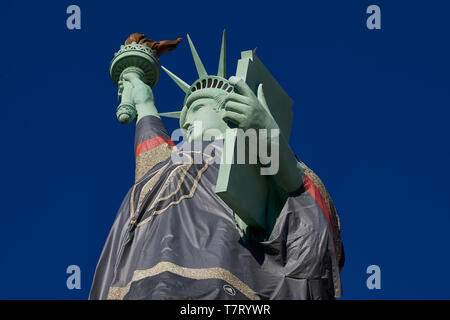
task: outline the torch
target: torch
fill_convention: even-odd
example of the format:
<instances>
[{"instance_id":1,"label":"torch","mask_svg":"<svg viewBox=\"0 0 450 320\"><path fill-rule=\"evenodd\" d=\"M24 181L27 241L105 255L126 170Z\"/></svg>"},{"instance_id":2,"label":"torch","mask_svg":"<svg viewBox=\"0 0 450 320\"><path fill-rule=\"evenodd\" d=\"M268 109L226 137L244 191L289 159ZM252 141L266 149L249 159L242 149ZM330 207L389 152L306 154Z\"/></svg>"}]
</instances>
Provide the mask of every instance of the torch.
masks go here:
<instances>
[{"instance_id":1,"label":"torch","mask_svg":"<svg viewBox=\"0 0 450 320\"><path fill-rule=\"evenodd\" d=\"M118 83L122 79L124 74L133 73L141 79L146 84L153 88L155 87L159 80L160 73L159 60L159 56L176 48L181 39L174 40L156 41L146 38L143 34L135 33L130 36L115 54L110 64L110 76L114 84L118 87ZM127 124L136 121L137 113L132 101L130 100L131 96L130 88L126 86L121 94L119 91L119 105L116 111L116 116L120 123Z\"/></svg>"}]
</instances>

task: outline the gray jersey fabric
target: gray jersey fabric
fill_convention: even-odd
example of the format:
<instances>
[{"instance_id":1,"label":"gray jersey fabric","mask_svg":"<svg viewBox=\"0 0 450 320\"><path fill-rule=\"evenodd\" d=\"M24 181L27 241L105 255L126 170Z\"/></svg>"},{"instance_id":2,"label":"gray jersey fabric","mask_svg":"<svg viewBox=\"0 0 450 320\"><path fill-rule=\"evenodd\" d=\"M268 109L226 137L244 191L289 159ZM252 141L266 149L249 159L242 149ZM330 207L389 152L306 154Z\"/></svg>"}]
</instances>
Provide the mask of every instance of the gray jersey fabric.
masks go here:
<instances>
[{"instance_id":1,"label":"gray jersey fabric","mask_svg":"<svg viewBox=\"0 0 450 320\"><path fill-rule=\"evenodd\" d=\"M331 299L340 297L342 293L341 282L339 273L343 263L342 245L335 218L331 219L323 200L314 186L316 193L310 191L311 184L304 184L300 190L288 198L268 238L243 236L232 210L214 193L219 167L212 157L220 156L220 148L215 148L200 161L190 161L200 154L184 146L176 148L168 141L169 137L160 119L148 115L137 125L135 148L137 152L136 172L141 175L125 196L105 244L97 266L89 299Z\"/></svg>"}]
</instances>

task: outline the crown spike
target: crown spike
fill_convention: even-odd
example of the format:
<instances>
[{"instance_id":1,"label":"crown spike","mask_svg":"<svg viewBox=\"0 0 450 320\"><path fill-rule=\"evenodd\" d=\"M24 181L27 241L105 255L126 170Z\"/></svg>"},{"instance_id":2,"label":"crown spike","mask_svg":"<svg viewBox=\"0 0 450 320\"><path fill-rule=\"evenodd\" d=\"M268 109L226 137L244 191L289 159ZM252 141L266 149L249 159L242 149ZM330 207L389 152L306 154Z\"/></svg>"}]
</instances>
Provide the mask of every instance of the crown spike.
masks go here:
<instances>
[{"instance_id":1,"label":"crown spike","mask_svg":"<svg viewBox=\"0 0 450 320\"><path fill-rule=\"evenodd\" d=\"M220 54L219 63L217 76L221 77L226 78L226 31L224 28L222 39L221 51Z\"/></svg>"},{"instance_id":2,"label":"crown spike","mask_svg":"<svg viewBox=\"0 0 450 320\"><path fill-rule=\"evenodd\" d=\"M199 77L204 77L208 75L200 58L195 48L189 35L188 33L187 36L191 51L195 64Z\"/></svg>"},{"instance_id":3,"label":"crown spike","mask_svg":"<svg viewBox=\"0 0 450 320\"><path fill-rule=\"evenodd\" d=\"M189 85L181 79L167 69L163 66L160 67L169 75L169 77L186 93L190 92L189 91L190 85Z\"/></svg>"},{"instance_id":4,"label":"crown spike","mask_svg":"<svg viewBox=\"0 0 450 320\"><path fill-rule=\"evenodd\" d=\"M158 113L159 116L163 116L166 117L179 119L181 114L181 111L176 111L174 112L170 112Z\"/></svg>"}]
</instances>

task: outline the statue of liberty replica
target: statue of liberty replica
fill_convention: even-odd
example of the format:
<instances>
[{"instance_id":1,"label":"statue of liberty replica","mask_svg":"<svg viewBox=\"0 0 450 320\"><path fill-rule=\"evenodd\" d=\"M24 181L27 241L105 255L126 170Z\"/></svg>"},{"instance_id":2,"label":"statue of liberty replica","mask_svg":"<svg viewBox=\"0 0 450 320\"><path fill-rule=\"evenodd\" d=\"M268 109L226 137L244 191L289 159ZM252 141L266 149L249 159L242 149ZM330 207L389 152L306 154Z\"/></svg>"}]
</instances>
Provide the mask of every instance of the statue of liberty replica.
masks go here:
<instances>
[{"instance_id":1,"label":"statue of liberty replica","mask_svg":"<svg viewBox=\"0 0 450 320\"><path fill-rule=\"evenodd\" d=\"M189 35L188 42L199 78L190 85L166 68L161 67L185 93L182 109L159 114L152 92L160 77L159 56L175 49L181 40L154 41L141 34L132 34L115 54L110 66L110 74L119 91L118 119L122 124L135 123L135 181L122 202L99 259L90 293L90 299L330 299L341 297L342 292L340 274L344 259L339 220L332 200L321 181L290 149L289 140L293 114L291 99L253 51L242 51L234 76L226 77L226 44L224 31L217 72L214 76L207 72ZM162 121L163 116L179 118L181 143L167 132Z\"/></svg>"}]
</instances>

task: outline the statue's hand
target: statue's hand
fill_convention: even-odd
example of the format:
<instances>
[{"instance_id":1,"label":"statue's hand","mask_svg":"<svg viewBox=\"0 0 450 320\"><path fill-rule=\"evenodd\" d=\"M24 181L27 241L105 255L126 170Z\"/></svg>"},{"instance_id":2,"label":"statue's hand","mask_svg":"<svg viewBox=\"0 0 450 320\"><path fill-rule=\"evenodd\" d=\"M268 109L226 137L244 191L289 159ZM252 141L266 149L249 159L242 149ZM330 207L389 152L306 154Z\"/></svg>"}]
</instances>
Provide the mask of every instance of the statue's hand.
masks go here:
<instances>
[{"instance_id":1,"label":"statue's hand","mask_svg":"<svg viewBox=\"0 0 450 320\"><path fill-rule=\"evenodd\" d=\"M119 98L120 96L123 103L125 101L134 105L136 109L138 116L137 122L141 118L147 115L157 115L157 108L156 110L152 89L140 79L138 75L134 73L126 73L118 83L119 87Z\"/></svg>"},{"instance_id":2,"label":"statue's hand","mask_svg":"<svg viewBox=\"0 0 450 320\"><path fill-rule=\"evenodd\" d=\"M226 96L224 120L231 122L243 129L253 128L254 129L280 129L270 112L267 105L264 95L262 84L258 85L257 97L243 79L232 76L229 80L232 85L240 92L238 93L231 93Z\"/></svg>"},{"instance_id":3,"label":"statue's hand","mask_svg":"<svg viewBox=\"0 0 450 320\"><path fill-rule=\"evenodd\" d=\"M127 96L126 99L133 104L136 105L148 103L154 103L154 99L153 94L151 88L140 79L136 74L132 73L126 73L119 82L119 96L122 96L122 99L124 99L124 92L127 92Z\"/></svg>"}]
</instances>

